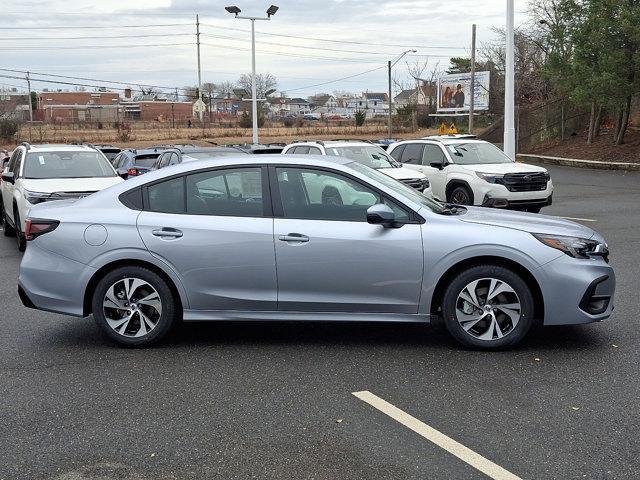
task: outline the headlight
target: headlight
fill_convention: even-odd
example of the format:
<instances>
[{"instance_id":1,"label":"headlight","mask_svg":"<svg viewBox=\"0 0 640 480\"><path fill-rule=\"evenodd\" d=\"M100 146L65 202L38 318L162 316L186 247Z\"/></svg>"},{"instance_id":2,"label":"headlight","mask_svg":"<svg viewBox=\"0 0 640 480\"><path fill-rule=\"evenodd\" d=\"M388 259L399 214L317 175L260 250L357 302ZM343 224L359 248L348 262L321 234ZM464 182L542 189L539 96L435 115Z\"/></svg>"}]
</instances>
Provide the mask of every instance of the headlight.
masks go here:
<instances>
[{"instance_id":1,"label":"headlight","mask_svg":"<svg viewBox=\"0 0 640 480\"><path fill-rule=\"evenodd\" d=\"M27 201L33 205L50 200L52 195L48 193L37 192L25 190L24 192L24 196Z\"/></svg>"},{"instance_id":2,"label":"headlight","mask_svg":"<svg viewBox=\"0 0 640 480\"><path fill-rule=\"evenodd\" d=\"M503 184L504 175L494 174L485 173L481 172L476 172L476 174L479 178L488 182L489 183Z\"/></svg>"},{"instance_id":3,"label":"headlight","mask_svg":"<svg viewBox=\"0 0 640 480\"><path fill-rule=\"evenodd\" d=\"M576 258L581 258L585 259L594 256L602 256L606 260L609 252L606 244L602 244L597 241L588 239L575 237L543 234L533 234L534 237L546 245L561 251L567 255Z\"/></svg>"}]
</instances>

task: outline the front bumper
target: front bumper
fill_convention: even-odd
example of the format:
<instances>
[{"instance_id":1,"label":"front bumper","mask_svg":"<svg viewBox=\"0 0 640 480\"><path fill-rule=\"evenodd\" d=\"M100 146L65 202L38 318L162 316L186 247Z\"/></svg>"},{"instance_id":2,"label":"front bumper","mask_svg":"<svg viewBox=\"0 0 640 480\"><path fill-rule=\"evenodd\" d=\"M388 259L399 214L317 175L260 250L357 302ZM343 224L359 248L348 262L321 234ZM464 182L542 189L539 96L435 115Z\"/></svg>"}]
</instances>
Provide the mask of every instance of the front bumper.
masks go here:
<instances>
[{"instance_id":1,"label":"front bumper","mask_svg":"<svg viewBox=\"0 0 640 480\"><path fill-rule=\"evenodd\" d=\"M538 199L510 200L506 198L492 197L487 194L484 198L482 204L483 207L505 208L508 209L522 210L530 208L541 208L547 206L552 205L552 194L546 198Z\"/></svg>"},{"instance_id":2,"label":"front bumper","mask_svg":"<svg viewBox=\"0 0 640 480\"><path fill-rule=\"evenodd\" d=\"M616 282L614 269L602 259L575 259L563 254L562 256L542 266L538 272L540 287L543 293L544 305L544 325L555 325L582 324L605 320L610 316L614 307L614 297Z\"/></svg>"}]
</instances>

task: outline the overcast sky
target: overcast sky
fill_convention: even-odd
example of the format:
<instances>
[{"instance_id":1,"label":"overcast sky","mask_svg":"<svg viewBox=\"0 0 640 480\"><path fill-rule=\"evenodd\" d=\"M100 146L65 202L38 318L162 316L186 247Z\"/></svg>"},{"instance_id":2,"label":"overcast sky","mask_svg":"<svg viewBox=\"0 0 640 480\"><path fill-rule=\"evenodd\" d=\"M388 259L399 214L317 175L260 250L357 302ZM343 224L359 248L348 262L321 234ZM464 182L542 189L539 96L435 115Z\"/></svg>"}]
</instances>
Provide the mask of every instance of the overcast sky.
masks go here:
<instances>
[{"instance_id":1,"label":"overcast sky","mask_svg":"<svg viewBox=\"0 0 640 480\"><path fill-rule=\"evenodd\" d=\"M2 0L3 35L0 39L0 68L173 87L182 87L197 84L195 33L195 14L200 14L203 83L237 79L241 73L250 72L250 21L233 19L223 8L233 0L106 0L101 2L80 0L48 1ZM270 72L277 77L279 90L286 91L288 96L301 96L337 90L360 91L386 91L386 62L412 46L418 54L405 57L409 63L428 61L427 71L446 68L449 56L470 54L471 23L477 23L478 43L492 39L491 27L504 25L505 0L460 0L456 2L425 0L288 0L277 2L280 9L271 21L256 22L257 72ZM237 0L245 15L263 15L270 2ZM407 82L409 78L404 60L395 65L394 77ZM524 20L525 2L516 0L516 24ZM370 73L325 85L315 85L377 68ZM22 86L24 81L0 78L0 86ZM33 88L74 88L73 86L34 83ZM335 40L331 42L293 37L307 37ZM180 24L139 28L134 26ZM48 30L42 27L63 27Z\"/></svg>"}]
</instances>

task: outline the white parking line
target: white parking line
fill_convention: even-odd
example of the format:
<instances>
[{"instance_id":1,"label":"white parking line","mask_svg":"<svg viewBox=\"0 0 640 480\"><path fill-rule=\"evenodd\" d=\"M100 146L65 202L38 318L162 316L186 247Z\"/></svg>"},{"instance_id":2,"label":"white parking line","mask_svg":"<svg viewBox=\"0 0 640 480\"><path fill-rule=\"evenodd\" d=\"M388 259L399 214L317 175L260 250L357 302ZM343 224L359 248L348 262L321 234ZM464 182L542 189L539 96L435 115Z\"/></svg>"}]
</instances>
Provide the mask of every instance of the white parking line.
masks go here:
<instances>
[{"instance_id":1,"label":"white parking line","mask_svg":"<svg viewBox=\"0 0 640 480\"><path fill-rule=\"evenodd\" d=\"M562 218L575 221L592 222L597 222L597 220L593 219L582 218L570 217L565 216L561 216L558 218Z\"/></svg>"},{"instance_id":2,"label":"white parking line","mask_svg":"<svg viewBox=\"0 0 640 480\"><path fill-rule=\"evenodd\" d=\"M419 420L372 393L368 391L352 392L356 397L372 406L395 420L463 461L493 479L500 480L521 480L520 478L496 464Z\"/></svg>"}]
</instances>

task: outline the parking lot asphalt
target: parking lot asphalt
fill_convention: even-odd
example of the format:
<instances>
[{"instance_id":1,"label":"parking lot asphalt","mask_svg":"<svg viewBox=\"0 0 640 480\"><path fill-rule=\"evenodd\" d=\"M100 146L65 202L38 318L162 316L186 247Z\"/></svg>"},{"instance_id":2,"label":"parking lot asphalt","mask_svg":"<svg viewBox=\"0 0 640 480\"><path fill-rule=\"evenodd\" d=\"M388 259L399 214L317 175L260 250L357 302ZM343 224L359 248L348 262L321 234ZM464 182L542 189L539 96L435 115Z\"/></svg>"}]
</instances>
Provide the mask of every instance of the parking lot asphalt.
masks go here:
<instances>
[{"instance_id":1,"label":"parking lot asphalt","mask_svg":"<svg viewBox=\"0 0 640 480\"><path fill-rule=\"evenodd\" d=\"M640 471L639 289L640 282L640 173L584 170L550 166L555 185L554 204L542 213L576 218L603 233L609 242L618 281L614 316L601 324L537 329L514 351L482 352L463 350L440 327L407 324L229 323L185 325L163 346L147 349L121 349L111 344L92 322L23 308L15 291L20 257L13 239L0 236L0 479L215 479L248 478L299 479L459 479L488 478L473 467L352 394L367 390L522 479L635 479Z\"/></svg>"}]
</instances>

